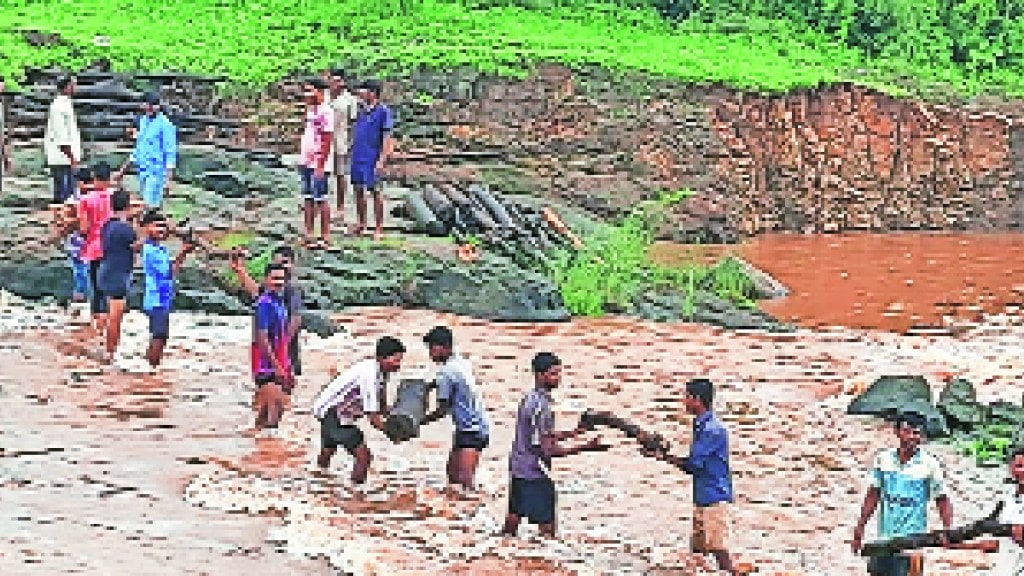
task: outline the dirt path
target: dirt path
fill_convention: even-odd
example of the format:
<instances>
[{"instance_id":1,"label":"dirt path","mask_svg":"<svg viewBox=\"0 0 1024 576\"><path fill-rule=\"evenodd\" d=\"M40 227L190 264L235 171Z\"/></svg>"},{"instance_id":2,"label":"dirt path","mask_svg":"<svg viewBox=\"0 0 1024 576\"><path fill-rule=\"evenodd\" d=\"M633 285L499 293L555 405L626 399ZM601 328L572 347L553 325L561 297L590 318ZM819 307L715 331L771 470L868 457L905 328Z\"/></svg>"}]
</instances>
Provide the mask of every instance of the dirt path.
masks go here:
<instances>
[{"instance_id":1,"label":"dirt path","mask_svg":"<svg viewBox=\"0 0 1024 576\"><path fill-rule=\"evenodd\" d=\"M700 574L706 562L689 554L692 485L687 476L640 456L628 440L609 434L617 446L607 454L581 456L556 462L562 542L539 543L532 528L519 541L493 537L507 505L507 458L516 403L529 384L528 359L541 347L557 351L566 362L566 385L556 393L558 428L572 427L583 408L613 409L666 434L685 452L690 424L679 397L686 378L705 373L718 384L716 408L729 428L735 473L734 548L743 560L756 563L764 574L863 575L863 563L847 550L864 488L865 470L875 449L892 444L892 434L877 421L844 416L850 390L888 372L922 373L937 384L940 374L957 371L979 384L981 400L1020 398L1020 327L993 328L943 340L850 331L773 336L728 333L700 326L664 325L618 320L546 325L495 324L421 311L369 309L341 318L350 331L325 341L308 335L294 409L274 435L252 436L247 365L248 319L174 315L166 369L154 378L96 372L90 360L72 357L81 350L82 334L58 328L63 317L15 306L0 312L0 387L4 409L0 435L0 574L103 573L192 574L328 574L342 568L357 574ZM449 502L439 495L451 424L433 424L418 440L396 447L372 430L366 436L376 456L367 488L355 495L346 478L351 461L339 456L328 479L310 474L317 428L307 409L333 361L345 364L367 354L377 336L395 331L411 346L406 363L410 375L427 360L418 337L438 321L452 323L461 346L476 365L495 430L478 475L485 492L478 500ZM934 447L946 462L957 522L976 517L991 500L1004 471L979 473L946 448ZM929 573L944 576L980 573L989 561L975 552L928 552ZM129 317L125 349L142 351L145 321L136 312Z\"/></svg>"}]
</instances>

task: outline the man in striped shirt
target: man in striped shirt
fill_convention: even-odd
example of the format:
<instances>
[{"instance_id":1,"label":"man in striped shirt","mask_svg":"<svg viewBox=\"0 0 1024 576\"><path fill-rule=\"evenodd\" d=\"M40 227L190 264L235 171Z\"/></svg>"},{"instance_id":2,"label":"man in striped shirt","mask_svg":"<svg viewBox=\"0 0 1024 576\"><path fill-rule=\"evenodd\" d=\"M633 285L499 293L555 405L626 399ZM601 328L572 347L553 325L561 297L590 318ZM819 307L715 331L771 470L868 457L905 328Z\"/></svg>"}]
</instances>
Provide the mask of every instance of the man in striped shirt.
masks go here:
<instances>
[{"instance_id":1,"label":"man in striped shirt","mask_svg":"<svg viewBox=\"0 0 1024 576\"><path fill-rule=\"evenodd\" d=\"M356 485L365 483L372 456L365 442L363 433L355 424L366 413L373 427L383 432L387 412L386 391L388 376L400 369L405 346L395 338L386 336L379 339L376 345L375 357L359 361L337 377L323 390L314 403L313 414L321 422L321 433L322 449L318 458L318 464L323 470L327 468L339 445L343 447L356 459L351 478Z\"/></svg>"},{"instance_id":2,"label":"man in striped shirt","mask_svg":"<svg viewBox=\"0 0 1024 576\"><path fill-rule=\"evenodd\" d=\"M453 352L453 335L450 329L444 326L436 326L424 337L431 359L442 366L435 380L437 388L437 408L425 417L421 425L439 420L450 413L455 424L453 443L447 466L448 481L450 485L461 485L468 490L474 489L474 477L481 452L489 445L490 424L469 361Z\"/></svg>"}]
</instances>

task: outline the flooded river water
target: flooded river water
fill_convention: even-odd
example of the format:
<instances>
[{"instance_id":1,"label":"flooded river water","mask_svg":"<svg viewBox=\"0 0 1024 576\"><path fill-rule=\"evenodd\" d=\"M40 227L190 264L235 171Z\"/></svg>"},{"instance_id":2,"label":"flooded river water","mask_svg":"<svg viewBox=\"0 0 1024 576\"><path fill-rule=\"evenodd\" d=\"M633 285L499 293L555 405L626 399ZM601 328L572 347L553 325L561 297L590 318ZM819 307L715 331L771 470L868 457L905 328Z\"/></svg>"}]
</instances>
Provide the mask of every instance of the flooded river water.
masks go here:
<instances>
[{"instance_id":1,"label":"flooded river water","mask_svg":"<svg viewBox=\"0 0 1024 576\"><path fill-rule=\"evenodd\" d=\"M772 275L792 290L791 296L762 304L762 309L782 319L808 327L837 326L903 331L916 327L938 327L948 323L977 322L986 314L1001 313L1006 307L1019 308L1024 300L1024 234L956 234L903 233L899 234L773 235L761 236L737 247L689 247L667 244L658 245L653 253L660 262L679 262L695 256L706 257L735 252Z\"/></svg>"},{"instance_id":2,"label":"flooded river water","mask_svg":"<svg viewBox=\"0 0 1024 576\"><path fill-rule=\"evenodd\" d=\"M528 360L539 349L555 350L566 362L566 384L556 392L557 428L570 429L585 408L612 410L664 434L684 453L692 424L680 401L686 379L704 374L717 383L716 409L729 429L737 495L732 546L741 561L756 564L762 574L863 575L863 561L848 551L864 488L864 474L874 452L894 442L881 422L847 416L844 409L855 393L883 374L922 374L937 388L952 373L978 384L979 400L1020 400L1024 329L1014 315L985 319L979 326L945 335L903 333L909 328L978 319L1017 303L1024 236L914 235L767 236L738 247L699 249L707 259L732 249L792 288L791 297L762 304L767 311L804 326L794 334L732 333L706 326L607 319L543 325L497 324L423 311L366 308L339 317L347 331L326 340L304 333L304 375L280 430L258 434L251 432L248 319L175 313L165 368L152 377L109 371L88 358L97 341L58 310L13 301L0 310L0 574L390 574L400 575L609 574L714 574L711 563L688 553L693 487L687 476L641 456L632 441L607 431L612 451L559 460L554 472L559 489L559 542L541 542L530 527L519 540L495 536L507 505L507 462L517 402L529 387ZM368 429L368 444L376 455L367 487L355 491L346 478L352 461L340 454L327 477L313 473L318 428L308 409L332 365L344 366L368 354L376 337L394 333L410 346L404 374L415 375L428 362L419 337L436 323L449 323L476 368L495 431L478 473L483 494L457 501L440 493L451 430L447 421L426 427L421 438L397 446ZM978 470L947 447L935 446L948 471L957 523L976 517L1003 488L1001 473ZM985 574L992 558L970 551L928 551L930 575ZM145 319L134 311L128 315L123 350L138 356L145 349ZM654 253L663 263L694 256L694 249L660 245Z\"/></svg>"}]
</instances>

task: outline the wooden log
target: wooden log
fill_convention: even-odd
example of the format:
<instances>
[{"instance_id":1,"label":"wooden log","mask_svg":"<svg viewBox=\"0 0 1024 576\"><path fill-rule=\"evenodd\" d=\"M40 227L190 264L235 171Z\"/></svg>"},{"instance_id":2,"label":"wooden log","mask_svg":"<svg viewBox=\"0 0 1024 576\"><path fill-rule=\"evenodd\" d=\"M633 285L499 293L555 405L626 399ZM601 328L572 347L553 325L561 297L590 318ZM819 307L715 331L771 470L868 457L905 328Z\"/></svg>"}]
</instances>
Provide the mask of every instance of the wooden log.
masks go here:
<instances>
[{"instance_id":1,"label":"wooden log","mask_svg":"<svg viewBox=\"0 0 1024 576\"><path fill-rule=\"evenodd\" d=\"M455 215L455 207L451 200L432 185L426 184L423 190L423 197L427 204L431 209L437 218L446 225L452 225Z\"/></svg>"},{"instance_id":2,"label":"wooden log","mask_svg":"<svg viewBox=\"0 0 1024 576\"><path fill-rule=\"evenodd\" d=\"M406 441L419 436L419 428L427 412L427 398L432 385L421 379L403 379L398 387L396 401L385 422L384 431L386 436L395 443Z\"/></svg>"},{"instance_id":3,"label":"wooden log","mask_svg":"<svg viewBox=\"0 0 1024 576\"><path fill-rule=\"evenodd\" d=\"M581 428L591 429L597 426L604 426L613 428L621 431L629 437L637 440L645 450L657 452L667 452L671 445L664 437L659 434L646 431L625 419L616 416L608 412L603 412L587 410L581 415L579 424Z\"/></svg>"},{"instance_id":4,"label":"wooden log","mask_svg":"<svg viewBox=\"0 0 1024 576\"><path fill-rule=\"evenodd\" d=\"M405 195L406 205L410 214L415 221L420 231L432 236L444 236L447 232L447 228L436 216L431 210L419 192L411 191Z\"/></svg>"},{"instance_id":5,"label":"wooden log","mask_svg":"<svg viewBox=\"0 0 1024 576\"><path fill-rule=\"evenodd\" d=\"M941 536L945 536L948 543L956 547L985 535L993 537L1011 537L1012 526L1007 524L1000 524L997 520L1005 504L1001 501L990 514L984 518L956 529L927 532L894 538L881 542L866 543L861 550L861 556L880 556L891 555L904 551L926 548L943 547Z\"/></svg>"},{"instance_id":6,"label":"wooden log","mask_svg":"<svg viewBox=\"0 0 1024 576\"><path fill-rule=\"evenodd\" d=\"M569 239L576 249L581 249L584 243L571 231L554 210L550 208L546 207L542 209L542 216L555 231Z\"/></svg>"}]
</instances>

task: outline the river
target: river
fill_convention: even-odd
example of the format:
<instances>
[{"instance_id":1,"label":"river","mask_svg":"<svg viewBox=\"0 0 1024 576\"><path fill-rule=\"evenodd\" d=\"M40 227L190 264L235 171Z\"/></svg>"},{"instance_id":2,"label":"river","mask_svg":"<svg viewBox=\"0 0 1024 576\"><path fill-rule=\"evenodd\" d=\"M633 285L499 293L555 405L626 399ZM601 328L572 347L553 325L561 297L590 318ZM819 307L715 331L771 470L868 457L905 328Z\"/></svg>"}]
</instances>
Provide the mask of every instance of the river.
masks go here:
<instances>
[{"instance_id":1,"label":"river","mask_svg":"<svg viewBox=\"0 0 1024 576\"><path fill-rule=\"evenodd\" d=\"M1016 311L1024 300L1024 234L957 234L919 233L873 234L865 233L833 235L764 235L737 246L690 247L671 244L657 244L653 251L655 259L663 263L679 263L695 257L705 260L728 253L738 254L776 278L792 290L787 298L761 303L762 309L778 318L807 327L840 326L903 332L915 328L932 328L980 321L985 314L1001 313L1008 307Z\"/></svg>"}]
</instances>

